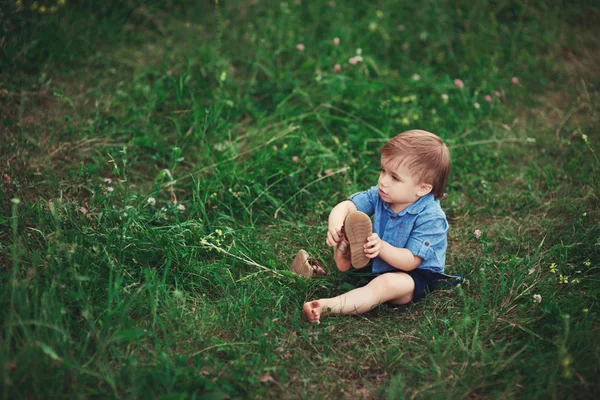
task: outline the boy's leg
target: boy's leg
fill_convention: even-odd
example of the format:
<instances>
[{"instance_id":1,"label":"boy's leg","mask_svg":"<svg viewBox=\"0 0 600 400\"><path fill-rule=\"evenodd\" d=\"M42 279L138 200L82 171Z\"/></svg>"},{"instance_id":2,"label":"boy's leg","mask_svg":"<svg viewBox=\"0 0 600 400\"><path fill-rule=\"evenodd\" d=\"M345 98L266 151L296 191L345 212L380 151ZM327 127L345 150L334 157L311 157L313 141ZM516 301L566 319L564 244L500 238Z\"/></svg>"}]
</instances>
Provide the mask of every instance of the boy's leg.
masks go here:
<instances>
[{"instance_id":1,"label":"boy's leg","mask_svg":"<svg viewBox=\"0 0 600 400\"><path fill-rule=\"evenodd\" d=\"M393 304L407 304L412 300L415 287L414 279L409 275L403 272L387 273L377 277L364 287L358 288L334 298L320 299L305 303L303 311L307 319L311 322L319 321L322 315L333 314L361 314L369 311L378 305L385 302L389 302Z\"/></svg>"}]
</instances>

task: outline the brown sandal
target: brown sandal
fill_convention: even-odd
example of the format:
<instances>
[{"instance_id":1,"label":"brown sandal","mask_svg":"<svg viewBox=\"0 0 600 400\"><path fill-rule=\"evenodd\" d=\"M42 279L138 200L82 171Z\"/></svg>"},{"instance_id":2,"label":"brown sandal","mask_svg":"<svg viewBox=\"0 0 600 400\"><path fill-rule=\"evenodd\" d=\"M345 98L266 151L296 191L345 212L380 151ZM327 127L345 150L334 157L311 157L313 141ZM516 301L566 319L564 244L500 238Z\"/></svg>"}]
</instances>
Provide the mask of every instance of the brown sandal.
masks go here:
<instances>
[{"instance_id":1,"label":"brown sandal","mask_svg":"<svg viewBox=\"0 0 600 400\"><path fill-rule=\"evenodd\" d=\"M365 213L358 211L352 211L346 217L344 223L344 231L347 241L349 242L350 250L351 263L354 268L364 268L371 260L365 255L364 245L367 241L367 237L371 236L372 232L372 225L371 220Z\"/></svg>"},{"instance_id":2,"label":"brown sandal","mask_svg":"<svg viewBox=\"0 0 600 400\"><path fill-rule=\"evenodd\" d=\"M310 278L314 275L327 275L327 273L323 267L320 263L313 260L313 266L309 262L310 256L304 249L299 250L291 264L290 269L293 272L306 278Z\"/></svg>"}]
</instances>

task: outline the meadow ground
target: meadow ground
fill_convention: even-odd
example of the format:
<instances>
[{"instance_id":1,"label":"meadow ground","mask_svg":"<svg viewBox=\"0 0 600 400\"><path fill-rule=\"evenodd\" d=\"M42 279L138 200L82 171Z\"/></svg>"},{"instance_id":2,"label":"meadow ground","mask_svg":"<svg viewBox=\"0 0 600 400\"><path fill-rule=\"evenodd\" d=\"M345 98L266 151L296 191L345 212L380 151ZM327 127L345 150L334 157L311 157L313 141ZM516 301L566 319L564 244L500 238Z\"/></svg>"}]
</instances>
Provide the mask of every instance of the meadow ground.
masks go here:
<instances>
[{"instance_id":1,"label":"meadow ground","mask_svg":"<svg viewBox=\"0 0 600 400\"><path fill-rule=\"evenodd\" d=\"M600 46L597 40L600 9L595 1L345 1L116 1L22 1L0 5L0 301L2 306L0 364L2 398L92 397L149 398L594 398L600 390L599 279L600 256L599 153ZM446 271L464 274L469 282L458 289L438 292L409 307L382 306L361 316L327 318L313 327L302 318L301 307L308 299L338 294L357 285L355 277L335 271L325 240L328 212L339 200L377 183L379 147L391 136L410 128L422 128L440 135L451 148L454 165L443 205L451 223ZM307 250L330 270L330 276L305 281L288 272L288 266L299 247Z\"/></svg>"}]
</instances>

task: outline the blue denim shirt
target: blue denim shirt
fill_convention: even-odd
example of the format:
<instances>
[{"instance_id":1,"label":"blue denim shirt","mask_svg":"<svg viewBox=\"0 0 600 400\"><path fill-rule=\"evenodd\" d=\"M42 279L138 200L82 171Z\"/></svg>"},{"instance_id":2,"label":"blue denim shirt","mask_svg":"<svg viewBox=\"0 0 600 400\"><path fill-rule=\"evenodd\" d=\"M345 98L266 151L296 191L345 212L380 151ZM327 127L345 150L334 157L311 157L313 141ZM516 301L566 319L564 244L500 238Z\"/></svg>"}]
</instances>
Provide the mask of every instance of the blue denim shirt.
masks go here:
<instances>
[{"instance_id":1,"label":"blue denim shirt","mask_svg":"<svg viewBox=\"0 0 600 400\"><path fill-rule=\"evenodd\" d=\"M348 199L354 203L359 211L363 212L370 216L374 216L373 221L373 231L378 234L380 238L395 247L409 249L414 256L419 256L424 260L417 268L440 273L444 273L445 258L447 246L447 234L449 227L445 214L441 208L439 200L435 200L432 193L424 196L398 213L393 212L388 203L383 201L379 195L378 187L375 186L366 191L353 194ZM379 257L373 260L372 271L378 273L398 270Z\"/></svg>"}]
</instances>

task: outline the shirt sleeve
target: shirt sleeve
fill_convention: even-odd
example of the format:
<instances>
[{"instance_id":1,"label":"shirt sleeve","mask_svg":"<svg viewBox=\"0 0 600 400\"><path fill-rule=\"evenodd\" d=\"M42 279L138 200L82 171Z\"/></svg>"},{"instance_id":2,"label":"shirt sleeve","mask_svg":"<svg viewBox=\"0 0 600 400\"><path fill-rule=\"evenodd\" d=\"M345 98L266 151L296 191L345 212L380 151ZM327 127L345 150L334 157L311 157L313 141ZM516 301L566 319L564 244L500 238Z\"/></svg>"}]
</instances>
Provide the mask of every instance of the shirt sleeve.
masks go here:
<instances>
[{"instance_id":1,"label":"shirt sleeve","mask_svg":"<svg viewBox=\"0 0 600 400\"><path fill-rule=\"evenodd\" d=\"M347 199L354 203L357 208L357 210L363 212L369 216L371 216L374 214L375 208L379 199L379 191L377 186L372 186L369 190L353 194Z\"/></svg>"},{"instance_id":2,"label":"shirt sleeve","mask_svg":"<svg viewBox=\"0 0 600 400\"><path fill-rule=\"evenodd\" d=\"M435 270L443 270L444 266L446 249L447 249L447 234L449 227L447 220L438 216L437 217L429 219L415 225L406 244L406 248L411 251L414 256L422 257L423 261L420 266Z\"/></svg>"}]
</instances>

